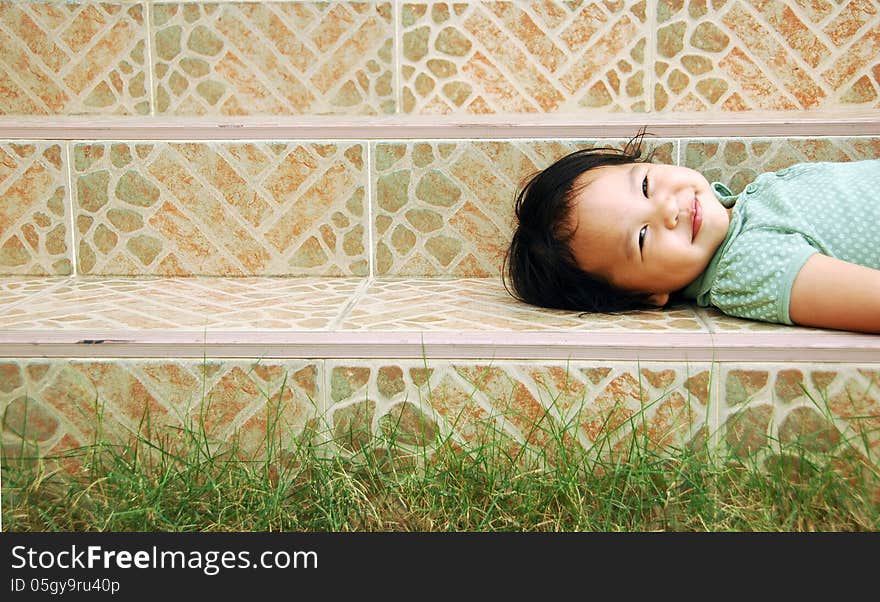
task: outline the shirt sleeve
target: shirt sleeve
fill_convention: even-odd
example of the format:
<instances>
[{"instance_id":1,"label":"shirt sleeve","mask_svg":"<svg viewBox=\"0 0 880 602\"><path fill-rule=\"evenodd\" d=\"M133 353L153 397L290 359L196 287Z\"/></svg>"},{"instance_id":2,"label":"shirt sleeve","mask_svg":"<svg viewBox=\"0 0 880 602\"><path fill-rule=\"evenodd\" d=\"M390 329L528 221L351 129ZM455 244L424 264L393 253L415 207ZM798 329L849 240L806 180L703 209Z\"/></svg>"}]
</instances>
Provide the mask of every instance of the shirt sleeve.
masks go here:
<instances>
[{"instance_id":1,"label":"shirt sleeve","mask_svg":"<svg viewBox=\"0 0 880 602\"><path fill-rule=\"evenodd\" d=\"M754 230L743 234L727 251L721 261L709 297L710 303L728 315L750 319L792 325L789 310L791 290L796 276L808 258L818 251L803 235L795 233L782 233L771 230Z\"/></svg>"}]
</instances>

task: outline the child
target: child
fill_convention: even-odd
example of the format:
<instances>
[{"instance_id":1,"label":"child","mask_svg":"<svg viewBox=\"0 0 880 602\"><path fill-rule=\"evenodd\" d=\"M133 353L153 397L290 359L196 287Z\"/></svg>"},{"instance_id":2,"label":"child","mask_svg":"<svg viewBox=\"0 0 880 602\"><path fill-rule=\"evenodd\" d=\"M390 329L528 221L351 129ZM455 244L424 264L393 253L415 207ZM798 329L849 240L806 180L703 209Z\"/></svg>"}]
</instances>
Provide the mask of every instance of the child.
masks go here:
<instances>
[{"instance_id":1,"label":"child","mask_svg":"<svg viewBox=\"0 0 880 602\"><path fill-rule=\"evenodd\" d=\"M505 259L504 285L515 298L537 306L595 312L610 312L666 305L672 300L693 299L701 306L713 306L730 315L769 322L880 333L880 160L804 163L759 176L736 197L722 184L709 182L698 172L686 167L651 163L651 156L642 158L643 131L619 150L600 148L577 151L562 158L531 178L517 196L515 210L518 223Z\"/></svg>"}]
</instances>

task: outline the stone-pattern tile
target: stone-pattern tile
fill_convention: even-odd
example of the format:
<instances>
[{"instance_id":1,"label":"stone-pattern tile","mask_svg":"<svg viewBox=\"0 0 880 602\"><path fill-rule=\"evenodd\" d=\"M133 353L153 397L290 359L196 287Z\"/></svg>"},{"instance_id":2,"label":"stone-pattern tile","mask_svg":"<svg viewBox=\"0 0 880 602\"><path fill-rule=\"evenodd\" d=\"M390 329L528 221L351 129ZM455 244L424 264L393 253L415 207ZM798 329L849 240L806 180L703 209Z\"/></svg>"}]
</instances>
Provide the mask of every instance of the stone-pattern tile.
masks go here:
<instances>
[{"instance_id":1,"label":"stone-pattern tile","mask_svg":"<svg viewBox=\"0 0 880 602\"><path fill-rule=\"evenodd\" d=\"M718 181L727 185L735 195L741 192L745 186L761 173L781 169L800 162L823 161L850 161L877 158L880 154L880 137L860 137L767 138L717 139L682 141L682 164L699 171L711 181Z\"/></svg>"},{"instance_id":2,"label":"stone-pattern tile","mask_svg":"<svg viewBox=\"0 0 880 602\"><path fill-rule=\"evenodd\" d=\"M37 295L25 306L16 306L0 314L0 329L14 330L75 329L123 329L172 330L176 329L247 330L265 329L324 330L333 325L363 281L356 278L323 279L315 278L235 278L223 279L201 278L176 279L72 279L41 295Z\"/></svg>"},{"instance_id":3,"label":"stone-pattern tile","mask_svg":"<svg viewBox=\"0 0 880 602\"><path fill-rule=\"evenodd\" d=\"M209 444L228 441L235 437L247 454L259 453L268 432L272 432L281 447L285 447L321 409L321 367L317 363L305 361L219 361L207 359L202 361L135 360L130 361L29 360L0 362L0 409L4 452L12 456L38 454L45 457L70 451L97 441L123 442L133 435L180 436L185 429L203 430Z\"/></svg>"},{"instance_id":4,"label":"stone-pattern tile","mask_svg":"<svg viewBox=\"0 0 880 602\"><path fill-rule=\"evenodd\" d=\"M347 276L368 274L365 146L361 143L291 143L277 142L182 143L80 143L73 147L77 272L88 275L235 276Z\"/></svg>"},{"instance_id":5,"label":"stone-pattern tile","mask_svg":"<svg viewBox=\"0 0 880 602\"><path fill-rule=\"evenodd\" d=\"M876 2L869 0L819 0L811 2L778 2L771 0L737 0L709 2L705 0L658 0L653 110L668 112L685 111L796 110L856 107L880 107L880 11Z\"/></svg>"},{"instance_id":6,"label":"stone-pattern tile","mask_svg":"<svg viewBox=\"0 0 880 602\"><path fill-rule=\"evenodd\" d=\"M705 327L691 308L685 307L661 311L643 311L636 314L602 314L582 315L578 312L537 308L518 301L509 295L498 278L481 278L448 280L410 278L405 280L381 279L374 281L364 294L346 315L339 327L343 330L373 330L396 331L418 330L431 331L584 331L625 331L705 332Z\"/></svg>"},{"instance_id":7,"label":"stone-pattern tile","mask_svg":"<svg viewBox=\"0 0 880 602\"><path fill-rule=\"evenodd\" d=\"M641 112L649 110L645 53L648 42L646 4L643 0L620 0L613 2L571 2L559 0L525 1L429 2L403 3L401 9L401 70L402 112L423 114L558 113L597 110L616 112Z\"/></svg>"},{"instance_id":8,"label":"stone-pattern tile","mask_svg":"<svg viewBox=\"0 0 880 602\"><path fill-rule=\"evenodd\" d=\"M376 204L373 217L376 236L375 272L377 276L430 276L483 277L500 275L504 256L513 228L514 197L526 178L567 153L579 148L596 146L596 141L473 141L379 142L373 147ZM673 162L675 155L675 142L649 139L645 149L654 149L658 161ZM625 140L607 140L600 144L621 148Z\"/></svg>"},{"instance_id":9,"label":"stone-pattern tile","mask_svg":"<svg viewBox=\"0 0 880 602\"><path fill-rule=\"evenodd\" d=\"M449 440L472 449L493 440L501 446L503 452L516 454L525 449L550 462L563 449L605 447L637 437L655 449L686 445L710 427L709 389L712 378L710 365L637 364L626 362L601 362L543 363L374 360L370 362L353 360L327 362L328 419L341 452L357 452L375 436L395 439L397 443L429 448Z\"/></svg>"},{"instance_id":10,"label":"stone-pattern tile","mask_svg":"<svg viewBox=\"0 0 880 602\"><path fill-rule=\"evenodd\" d=\"M880 445L880 372L876 365L822 364L730 364L721 365L719 384L720 396L723 400L720 410L720 420L723 424L724 443L736 453L749 454L768 451L780 445L798 444L808 451L825 452L839 445L847 445L862 453L867 452L876 458Z\"/></svg>"},{"instance_id":11,"label":"stone-pattern tile","mask_svg":"<svg viewBox=\"0 0 880 602\"><path fill-rule=\"evenodd\" d=\"M0 275L33 275L46 276L71 274L72 262L70 257L68 225L69 216L65 200L67 191L67 167L65 163L63 142L0 142Z\"/></svg>"},{"instance_id":12,"label":"stone-pattern tile","mask_svg":"<svg viewBox=\"0 0 880 602\"><path fill-rule=\"evenodd\" d=\"M393 88L393 12L391 2L219 2L155 4L152 9L154 38L157 113L183 115L386 114L396 111Z\"/></svg>"},{"instance_id":13,"label":"stone-pattern tile","mask_svg":"<svg viewBox=\"0 0 880 602\"><path fill-rule=\"evenodd\" d=\"M144 3L84 2L17 2L0 0L0 115L74 115L97 114L147 115L151 112L147 65L147 43L146 8Z\"/></svg>"}]
</instances>

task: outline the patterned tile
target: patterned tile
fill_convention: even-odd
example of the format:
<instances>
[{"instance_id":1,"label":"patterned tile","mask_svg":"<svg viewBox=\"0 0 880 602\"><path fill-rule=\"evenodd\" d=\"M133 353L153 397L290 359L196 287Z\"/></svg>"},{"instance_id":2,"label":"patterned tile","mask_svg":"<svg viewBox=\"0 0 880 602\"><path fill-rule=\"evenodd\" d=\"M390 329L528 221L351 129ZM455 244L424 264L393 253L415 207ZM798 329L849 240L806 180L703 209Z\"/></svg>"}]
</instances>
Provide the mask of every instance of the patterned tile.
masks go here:
<instances>
[{"instance_id":1,"label":"patterned tile","mask_svg":"<svg viewBox=\"0 0 880 602\"><path fill-rule=\"evenodd\" d=\"M754 453L782 444L798 443L809 451L826 451L834 446L845 444L875 457L880 449L880 372L875 365L827 364L730 364L722 365L720 374L721 418L726 445L746 453Z\"/></svg>"},{"instance_id":2,"label":"patterned tile","mask_svg":"<svg viewBox=\"0 0 880 602\"><path fill-rule=\"evenodd\" d=\"M0 142L0 275L66 275L72 272L72 262L70 257L68 225L69 216L66 202L67 180L63 143L49 142Z\"/></svg>"},{"instance_id":3,"label":"patterned tile","mask_svg":"<svg viewBox=\"0 0 880 602\"><path fill-rule=\"evenodd\" d=\"M379 276L433 276L480 277L500 275L503 259L513 228L513 207L515 194L525 178L567 153L579 148L595 146L595 141L548 141L379 142L374 147L375 196L374 223L376 238L375 274ZM656 149L658 160L671 162L675 156L674 142L653 139L645 147ZM619 148L625 141L608 139L600 144Z\"/></svg>"},{"instance_id":4,"label":"patterned tile","mask_svg":"<svg viewBox=\"0 0 880 602\"><path fill-rule=\"evenodd\" d=\"M102 280L72 279L37 297L25 307L14 307L0 315L0 329L19 330L70 329L185 329L248 330L271 329L324 330L332 325L361 284L361 279L315 279L240 278L230 279L183 278L179 279L108 279Z\"/></svg>"},{"instance_id":5,"label":"patterned tile","mask_svg":"<svg viewBox=\"0 0 880 602\"><path fill-rule=\"evenodd\" d=\"M654 111L736 111L753 109L790 111L847 107L880 107L880 11L876 2L869 0L818 0L810 2L776 2L769 0L737 0L709 3L704 0L658 0L657 16Z\"/></svg>"},{"instance_id":6,"label":"patterned tile","mask_svg":"<svg viewBox=\"0 0 880 602\"><path fill-rule=\"evenodd\" d=\"M101 143L76 144L73 149L78 272L86 275L239 276L347 276L368 274L365 149L361 143Z\"/></svg>"},{"instance_id":7,"label":"patterned tile","mask_svg":"<svg viewBox=\"0 0 880 602\"><path fill-rule=\"evenodd\" d=\"M527 305L512 298L505 290L499 279L493 278L445 280L411 278L406 280L380 279L375 281L347 314L339 327L343 330L370 330L403 331L411 330L442 331L624 331L706 332L704 327L691 308L672 309L665 311L644 311L633 314L605 314L582 315L578 312L542 309Z\"/></svg>"},{"instance_id":8,"label":"patterned tile","mask_svg":"<svg viewBox=\"0 0 880 602\"><path fill-rule=\"evenodd\" d=\"M521 2L505 1L482 1L462 3L432 2L403 3L401 10L402 39L401 62L402 110L406 113L467 113L474 114L582 112L588 110L643 112L649 109L645 53L648 45L646 3L640 0L618 0L614 2L571 2L559 0L530 0Z\"/></svg>"},{"instance_id":9,"label":"patterned tile","mask_svg":"<svg viewBox=\"0 0 880 602\"><path fill-rule=\"evenodd\" d=\"M3 417L3 444L8 453L22 448L22 439L43 456L62 453L92 443L99 437L104 441L122 442L134 434L180 435L180 429L203 427L210 443L226 441L236 436L246 452L257 452L271 424L283 447L319 412L321 369L318 364L304 361L267 362L223 361L118 361L34 360L0 362L0 411Z\"/></svg>"},{"instance_id":10,"label":"patterned tile","mask_svg":"<svg viewBox=\"0 0 880 602\"><path fill-rule=\"evenodd\" d=\"M155 3L153 13L157 112L161 114L196 115L387 114L396 111L393 88L393 35L392 4L388 2L307 2L213 3Z\"/></svg>"},{"instance_id":11,"label":"patterned tile","mask_svg":"<svg viewBox=\"0 0 880 602\"><path fill-rule=\"evenodd\" d=\"M715 308L696 308L697 313L703 318L710 331L714 333L730 333L741 332L764 333L777 332L783 329L786 334L815 332L817 329L792 325L788 326L782 326L778 324L734 317L726 315Z\"/></svg>"},{"instance_id":12,"label":"patterned tile","mask_svg":"<svg viewBox=\"0 0 880 602\"><path fill-rule=\"evenodd\" d=\"M65 278L42 278L0 277L0 313L15 305L19 304L32 297L37 298L45 296L51 289L68 280Z\"/></svg>"},{"instance_id":13,"label":"patterned tile","mask_svg":"<svg viewBox=\"0 0 880 602\"><path fill-rule=\"evenodd\" d=\"M809 138L725 139L682 142L682 164L702 172L710 181L719 181L726 184L735 195L741 192L745 186L761 173L767 171L775 171L799 162L812 161L851 161L880 157L880 137L813 137Z\"/></svg>"},{"instance_id":14,"label":"patterned tile","mask_svg":"<svg viewBox=\"0 0 880 602\"><path fill-rule=\"evenodd\" d=\"M336 440L343 451L356 452L375 436L396 437L399 443L428 447L450 439L466 447L479 445L492 437L513 454L525 448L551 462L561 446L571 450L580 445L588 449L598 442L621 442L631 436L644 437L655 447L685 444L707 427L710 374L709 365L652 364L639 366L627 362L519 363L511 362L481 363L473 362L376 360L370 363L355 360L327 362L328 413Z\"/></svg>"},{"instance_id":15,"label":"patterned tile","mask_svg":"<svg viewBox=\"0 0 880 602\"><path fill-rule=\"evenodd\" d=\"M0 115L68 115L101 114L145 115L151 112L148 87L145 3L83 2L14 2L0 0Z\"/></svg>"}]
</instances>

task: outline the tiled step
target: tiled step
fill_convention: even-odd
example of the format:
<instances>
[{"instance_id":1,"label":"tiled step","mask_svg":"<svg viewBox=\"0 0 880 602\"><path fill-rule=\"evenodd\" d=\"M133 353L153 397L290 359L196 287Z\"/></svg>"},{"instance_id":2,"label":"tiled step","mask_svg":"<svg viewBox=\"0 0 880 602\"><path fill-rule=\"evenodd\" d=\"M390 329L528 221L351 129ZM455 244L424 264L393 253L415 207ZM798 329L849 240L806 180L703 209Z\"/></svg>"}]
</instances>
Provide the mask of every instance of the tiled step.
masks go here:
<instances>
[{"instance_id":1,"label":"tiled step","mask_svg":"<svg viewBox=\"0 0 880 602\"><path fill-rule=\"evenodd\" d=\"M458 278L498 276L512 228L514 194L524 178L575 148L599 144L622 145L626 138L496 138L510 126L484 126L482 138L382 139L382 124L351 130L367 138L347 138L331 127L323 132L341 139L127 140L3 140L0 128L0 190L4 228L0 235L0 274L21 276L156 277L184 276L433 277ZM864 135L787 137L782 122L773 137L740 136L651 138L648 143L659 161L689 166L711 178L726 181L735 193L759 172L782 168L798 161L863 159L880 155L880 118L861 123ZM434 135L455 134L457 126L448 123ZM860 123L841 119L825 122L823 127ZM125 132L117 122L104 135Z\"/></svg>"},{"instance_id":2,"label":"tiled step","mask_svg":"<svg viewBox=\"0 0 880 602\"><path fill-rule=\"evenodd\" d=\"M4 446L10 455L21 449L21 434L49 456L88 443L96 434L95 406L102 408L102 437L123 437L137 430L147 408L153 425L177 427L196 416L207 416L207 427L220 440L236 434L255 449L266 432L270 407L283 400L282 434L293 437L309 423L318 423L338 453L355 453L365 441L348 436L352 429L379 435L393 422L402 446L429 446L439 432L466 445L478 440L487 424L506 434L511 445L537 449L553 444L552 426L574 425L569 442L587 447L609 436L619 444L645 434L653 445L694 445L707 441L771 456L776 444L805 438L817 452L845 440L874 459L880 442L880 336L748 323L691 307L613 316L582 316L575 312L541 310L513 301L495 278L255 278L101 279L81 278L5 279L0 288L0 394L4 413Z\"/></svg>"},{"instance_id":3,"label":"tiled step","mask_svg":"<svg viewBox=\"0 0 880 602\"><path fill-rule=\"evenodd\" d=\"M858 0L830 2L781 1L772 11L756 0L733 2L623 0L611 3L548 0L443 2L435 0L206 2L115 0L56 1L0 1L3 59L0 70L6 93L0 97L0 113L10 115L144 115L161 116L288 115L568 114L723 112L775 109L799 113L806 110L878 106L876 33L880 19L873 2Z\"/></svg>"},{"instance_id":4,"label":"tiled step","mask_svg":"<svg viewBox=\"0 0 880 602\"><path fill-rule=\"evenodd\" d=\"M880 362L880 336L856 333L773 325L727 317L714 310L688 306L615 315L592 315L536 308L513 300L496 278L63 278L29 279L0 279L0 351L6 357L66 357L121 358L127 357L220 358L407 358L554 360L747 361L813 361Z\"/></svg>"}]
</instances>

